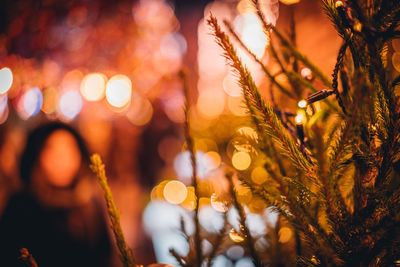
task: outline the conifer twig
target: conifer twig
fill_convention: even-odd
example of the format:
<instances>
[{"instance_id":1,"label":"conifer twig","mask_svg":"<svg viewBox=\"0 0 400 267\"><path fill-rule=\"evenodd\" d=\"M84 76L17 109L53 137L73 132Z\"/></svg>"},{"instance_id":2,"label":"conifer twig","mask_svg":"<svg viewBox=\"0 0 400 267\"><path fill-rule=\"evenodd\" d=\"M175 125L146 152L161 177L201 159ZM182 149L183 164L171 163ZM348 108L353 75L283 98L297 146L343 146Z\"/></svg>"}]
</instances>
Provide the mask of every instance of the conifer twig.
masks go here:
<instances>
[{"instance_id":1,"label":"conifer twig","mask_svg":"<svg viewBox=\"0 0 400 267\"><path fill-rule=\"evenodd\" d=\"M232 175L231 173L227 173L226 177L229 183L229 190L233 201L233 205L237 211L239 215L239 224L240 222L239 230L244 234L244 238L250 254L256 267L262 267L263 265L261 260L255 248L255 242L251 234L246 222L246 215L244 210L237 197L237 193L234 187Z\"/></svg>"},{"instance_id":2,"label":"conifer twig","mask_svg":"<svg viewBox=\"0 0 400 267\"><path fill-rule=\"evenodd\" d=\"M194 214L195 231L194 236L194 242L196 254L196 266L201 267L203 255L202 250L201 238L200 233L200 225L198 215L199 217L199 193L197 179L197 169L196 158L193 139L190 133L189 108L189 88L187 80L186 74L183 70L179 73L183 83L183 87L185 98L185 105L184 109L185 115L184 131L186 142L187 148L190 154L190 158L192 167L192 183L194 190L196 200Z\"/></svg>"},{"instance_id":3,"label":"conifer twig","mask_svg":"<svg viewBox=\"0 0 400 267\"><path fill-rule=\"evenodd\" d=\"M265 132L280 143L282 149L292 162L295 167L296 168L303 171L308 174L307 177L315 181L314 169L312 165L304 154L300 150L298 146L286 131L286 130L270 105L264 101L247 68L241 62L228 36L221 29L216 18L212 15L208 18L208 23L213 29L213 33L216 38L217 42L223 49L225 53L225 56L234 70L238 73L240 85L243 91L243 95L248 108L253 111L256 116L260 116L259 122L261 122L264 128Z\"/></svg>"},{"instance_id":4,"label":"conifer twig","mask_svg":"<svg viewBox=\"0 0 400 267\"><path fill-rule=\"evenodd\" d=\"M100 156L97 154L93 154L90 159L91 162L90 167L93 172L96 176L101 187L103 191L106 202L108 214L110 219L112 228L116 242L118 248L121 261L125 267L137 267L131 250L127 244L120 224L120 217L119 212L114 201L112 193L107 181L108 181L105 170L105 166L102 161Z\"/></svg>"}]
</instances>

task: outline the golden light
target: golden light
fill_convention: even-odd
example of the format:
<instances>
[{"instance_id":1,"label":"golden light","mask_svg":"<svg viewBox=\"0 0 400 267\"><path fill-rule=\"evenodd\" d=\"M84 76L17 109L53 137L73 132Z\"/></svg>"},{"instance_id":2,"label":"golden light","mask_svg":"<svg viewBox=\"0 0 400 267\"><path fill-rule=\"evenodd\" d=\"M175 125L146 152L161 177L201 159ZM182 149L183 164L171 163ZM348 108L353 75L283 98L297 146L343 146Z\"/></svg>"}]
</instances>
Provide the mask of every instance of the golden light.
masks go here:
<instances>
[{"instance_id":1,"label":"golden light","mask_svg":"<svg viewBox=\"0 0 400 267\"><path fill-rule=\"evenodd\" d=\"M251 178L253 182L257 184L261 184L265 182L266 181L268 177L268 173L267 172L263 167L259 166L255 168L254 168L251 173Z\"/></svg>"},{"instance_id":2,"label":"golden light","mask_svg":"<svg viewBox=\"0 0 400 267\"><path fill-rule=\"evenodd\" d=\"M130 78L125 75L118 74L111 77L106 86L106 91L105 93L107 102L112 106L117 108L121 108L125 106L130 103L131 99L132 91L132 84Z\"/></svg>"},{"instance_id":3,"label":"golden light","mask_svg":"<svg viewBox=\"0 0 400 267\"><path fill-rule=\"evenodd\" d=\"M298 103L298 107L301 108L306 108L307 106L307 101L303 99L304 100L300 100Z\"/></svg>"},{"instance_id":4,"label":"golden light","mask_svg":"<svg viewBox=\"0 0 400 267\"><path fill-rule=\"evenodd\" d=\"M191 211L192 210L194 210L196 206L196 196L194 192L194 187L192 186L188 186L187 189L188 193L186 198L181 204L183 207Z\"/></svg>"},{"instance_id":5,"label":"golden light","mask_svg":"<svg viewBox=\"0 0 400 267\"><path fill-rule=\"evenodd\" d=\"M280 0L280 2L284 4L289 5L295 4L300 2L300 0Z\"/></svg>"},{"instance_id":6,"label":"golden light","mask_svg":"<svg viewBox=\"0 0 400 267\"><path fill-rule=\"evenodd\" d=\"M287 227L282 227L279 231L279 242L284 243L288 242L291 239L292 235L293 234L291 229Z\"/></svg>"},{"instance_id":7,"label":"golden light","mask_svg":"<svg viewBox=\"0 0 400 267\"><path fill-rule=\"evenodd\" d=\"M7 67L3 67L5 68L0 69L0 94L4 94L5 93L11 88L13 81L13 75L11 69Z\"/></svg>"},{"instance_id":8,"label":"golden light","mask_svg":"<svg viewBox=\"0 0 400 267\"><path fill-rule=\"evenodd\" d=\"M211 206L213 209L219 212L226 212L228 209L227 203L223 201L220 200L216 194L217 193L213 193L210 198Z\"/></svg>"},{"instance_id":9,"label":"golden light","mask_svg":"<svg viewBox=\"0 0 400 267\"><path fill-rule=\"evenodd\" d=\"M235 169L242 171L248 169L251 164L251 159L250 155L247 152L241 151L233 154L232 159L232 164Z\"/></svg>"},{"instance_id":10,"label":"golden light","mask_svg":"<svg viewBox=\"0 0 400 267\"><path fill-rule=\"evenodd\" d=\"M229 236L232 241L236 243L239 243L244 241L245 239L245 237L240 233L233 228L232 228L229 233Z\"/></svg>"},{"instance_id":11,"label":"golden light","mask_svg":"<svg viewBox=\"0 0 400 267\"><path fill-rule=\"evenodd\" d=\"M295 117L295 123L298 125L304 124L305 120L306 120L306 116L305 116L304 112L298 112L296 116Z\"/></svg>"},{"instance_id":12,"label":"golden light","mask_svg":"<svg viewBox=\"0 0 400 267\"><path fill-rule=\"evenodd\" d=\"M84 99L88 101L97 101L101 100L104 96L105 94L106 80L106 76L100 73L91 73L87 75L86 75L82 81L80 87L80 91Z\"/></svg>"},{"instance_id":13,"label":"golden light","mask_svg":"<svg viewBox=\"0 0 400 267\"><path fill-rule=\"evenodd\" d=\"M188 192L188 191L185 185L181 182L176 180L173 180L168 182L165 186L163 190L163 193L165 200L172 204L180 204L186 199Z\"/></svg>"}]
</instances>

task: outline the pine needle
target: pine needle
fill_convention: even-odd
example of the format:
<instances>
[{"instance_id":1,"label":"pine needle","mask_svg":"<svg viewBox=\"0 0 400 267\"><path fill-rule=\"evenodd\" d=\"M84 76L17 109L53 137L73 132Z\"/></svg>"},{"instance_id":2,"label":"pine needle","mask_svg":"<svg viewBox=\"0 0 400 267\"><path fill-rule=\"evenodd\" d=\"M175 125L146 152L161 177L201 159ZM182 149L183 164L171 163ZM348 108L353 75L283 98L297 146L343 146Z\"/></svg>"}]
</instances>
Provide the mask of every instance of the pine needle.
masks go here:
<instances>
[{"instance_id":1,"label":"pine needle","mask_svg":"<svg viewBox=\"0 0 400 267\"><path fill-rule=\"evenodd\" d=\"M137 267L140 265L136 265L131 249L127 245L120 223L120 217L119 212L114 201L112 193L107 181L108 181L105 170L105 166L102 161L100 156L97 154L93 154L90 159L91 162L90 167L93 172L96 176L101 187L103 191L106 202L108 214L110 219L112 228L116 242L119 252L121 262L123 263L124 267Z\"/></svg>"}]
</instances>

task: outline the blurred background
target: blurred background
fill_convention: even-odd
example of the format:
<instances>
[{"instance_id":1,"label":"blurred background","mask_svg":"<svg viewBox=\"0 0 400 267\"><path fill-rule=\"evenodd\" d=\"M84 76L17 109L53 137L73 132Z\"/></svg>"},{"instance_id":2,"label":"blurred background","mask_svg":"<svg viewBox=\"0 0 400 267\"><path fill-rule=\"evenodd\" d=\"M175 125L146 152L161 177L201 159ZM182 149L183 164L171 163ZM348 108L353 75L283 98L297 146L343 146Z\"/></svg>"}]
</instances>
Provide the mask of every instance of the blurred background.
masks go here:
<instances>
[{"instance_id":1,"label":"blurred background","mask_svg":"<svg viewBox=\"0 0 400 267\"><path fill-rule=\"evenodd\" d=\"M230 20L247 46L273 70L274 66L265 50L270 40L266 37L249 0L211 0L207 1L183 0L169 1L165 0L96 0L2 0L0 10L0 215L10 196L22 188L18 166L28 132L47 121L62 121L74 127L83 137L91 152L99 153L105 162L111 188L121 213L122 227L138 261L145 264L157 261L174 263L167 250L171 245L183 254L188 252L186 241L173 230L179 227L180 216L184 217L190 230L190 215L194 208L194 190L191 186L189 153L185 150L182 130L184 98L178 72L184 66L188 69L191 94L189 115L197 153L200 183L200 222L206 231L214 232L221 228L221 212L227 212L224 198L227 185L223 177L223 165L230 165L242 174L261 184L266 176L262 167L262 160L244 140L243 135L256 135L243 107L241 92L205 22L211 11L217 18ZM297 31L297 46L327 73L331 72L340 43L316 0L264 0L264 10L268 20L285 30L289 27L290 17L294 11ZM251 228L257 233L266 232L265 221L274 222L276 215L246 189L238 186L239 194L249 213L253 215ZM214 266L251 266L249 262L239 260L243 255L238 246ZM268 86L262 72L243 52L239 51L262 91ZM291 242L290 228L283 229L281 242ZM298 102L284 101L288 109L295 109ZM307 68L301 75L312 75ZM235 214L229 222L235 226Z\"/></svg>"}]
</instances>

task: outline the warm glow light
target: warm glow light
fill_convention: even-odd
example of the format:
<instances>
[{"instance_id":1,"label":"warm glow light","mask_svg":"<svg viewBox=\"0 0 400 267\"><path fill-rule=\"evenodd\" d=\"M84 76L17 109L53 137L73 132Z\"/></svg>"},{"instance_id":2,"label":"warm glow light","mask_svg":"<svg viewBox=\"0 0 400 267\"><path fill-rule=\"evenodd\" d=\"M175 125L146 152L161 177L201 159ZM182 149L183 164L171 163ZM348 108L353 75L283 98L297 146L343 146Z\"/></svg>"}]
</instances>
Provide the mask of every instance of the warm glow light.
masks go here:
<instances>
[{"instance_id":1,"label":"warm glow light","mask_svg":"<svg viewBox=\"0 0 400 267\"><path fill-rule=\"evenodd\" d=\"M164 188L163 193L165 200L172 204L179 204L183 202L186 198L188 193L188 191L185 185L181 182L176 180L172 180L167 183Z\"/></svg>"},{"instance_id":2,"label":"warm glow light","mask_svg":"<svg viewBox=\"0 0 400 267\"><path fill-rule=\"evenodd\" d=\"M11 88L13 81L13 76L12 72L10 68L5 67L1 69L0 70L0 94L4 94L5 93Z\"/></svg>"},{"instance_id":3,"label":"warm glow light","mask_svg":"<svg viewBox=\"0 0 400 267\"><path fill-rule=\"evenodd\" d=\"M292 235L292 230L290 228L286 227L282 227L279 231L279 242L284 243L288 242L291 239Z\"/></svg>"},{"instance_id":4,"label":"warm glow light","mask_svg":"<svg viewBox=\"0 0 400 267\"><path fill-rule=\"evenodd\" d=\"M25 92L20 101L18 105L18 110L20 115L22 119L27 119L30 117L35 115L41 110L43 102L43 97L42 93L40 89L35 87Z\"/></svg>"},{"instance_id":5,"label":"warm glow light","mask_svg":"<svg viewBox=\"0 0 400 267\"><path fill-rule=\"evenodd\" d=\"M246 152L242 151L238 152L236 152L232 157L232 163L233 167L237 169L242 171L247 169L250 165L251 163L251 159L250 155Z\"/></svg>"},{"instance_id":6,"label":"warm glow light","mask_svg":"<svg viewBox=\"0 0 400 267\"><path fill-rule=\"evenodd\" d=\"M296 116L295 117L295 123L298 125L304 124L304 123L306 119L306 117L304 113L302 112L298 112Z\"/></svg>"},{"instance_id":7,"label":"warm glow light","mask_svg":"<svg viewBox=\"0 0 400 267\"><path fill-rule=\"evenodd\" d=\"M298 103L298 107L301 108L306 108L307 106L307 101L305 100L300 100Z\"/></svg>"},{"instance_id":8,"label":"warm glow light","mask_svg":"<svg viewBox=\"0 0 400 267\"><path fill-rule=\"evenodd\" d=\"M265 182L267 179L268 175L266 171L263 167L259 166L259 167L254 168L252 172L251 173L251 178L253 182L257 184L261 184Z\"/></svg>"},{"instance_id":9,"label":"warm glow light","mask_svg":"<svg viewBox=\"0 0 400 267\"><path fill-rule=\"evenodd\" d=\"M73 119L74 118L78 115L82 108L83 102L82 104L82 99L78 91L65 91L60 97L59 101L58 110L60 114L64 119L69 120Z\"/></svg>"},{"instance_id":10,"label":"warm glow light","mask_svg":"<svg viewBox=\"0 0 400 267\"><path fill-rule=\"evenodd\" d=\"M110 105L117 108L121 108L125 106L131 101L132 89L132 85L131 81L127 76L123 75L116 75L112 77L111 77L107 84L106 89L106 93L105 91L107 101Z\"/></svg>"},{"instance_id":11,"label":"warm glow light","mask_svg":"<svg viewBox=\"0 0 400 267\"><path fill-rule=\"evenodd\" d=\"M80 90L81 93L84 99L88 101L97 101L101 100L104 96L105 92L106 80L106 76L100 73L92 73L85 76L81 83Z\"/></svg>"}]
</instances>

